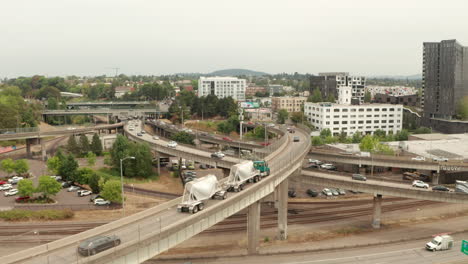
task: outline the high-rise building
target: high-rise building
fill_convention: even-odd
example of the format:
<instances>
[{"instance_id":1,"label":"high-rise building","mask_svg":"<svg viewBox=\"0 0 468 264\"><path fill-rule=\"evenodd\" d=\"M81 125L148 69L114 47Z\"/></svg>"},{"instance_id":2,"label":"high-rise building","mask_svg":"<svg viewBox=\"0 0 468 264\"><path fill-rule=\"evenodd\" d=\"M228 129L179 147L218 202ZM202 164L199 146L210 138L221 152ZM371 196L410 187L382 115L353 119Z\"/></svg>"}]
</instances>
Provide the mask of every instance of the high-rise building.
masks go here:
<instances>
[{"instance_id":1,"label":"high-rise building","mask_svg":"<svg viewBox=\"0 0 468 264\"><path fill-rule=\"evenodd\" d=\"M329 98L332 94L336 98L338 98L339 87L350 87L352 92L351 97L359 99L359 103L363 103L364 99L366 80L365 76L349 76L349 73L345 72L331 72L327 73L321 73L317 76L311 76L310 81L310 91L312 95L313 90L317 88L320 89L323 99Z\"/></svg>"},{"instance_id":2,"label":"high-rise building","mask_svg":"<svg viewBox=\"0 0 468 264\"><path fill-rule=\"evenodd\" d=\"M458 100L468 95L468 47L464 47L455 40L444 40L440 42L427 42L423 43L423 67L422 92L421 105L424 111L424 115L425 119L435 118L442 119L452 119L456 114L456 109L458 104Z\"/></svg>"},{"instance_id":3,"label":"high-rise building","mask_svg":"<svg viewBox=\"0 0 468 264\"><path fill-rule=\"evenodd\" d=\"M200 77L198 85L198 96L200 97L210 95L215 95L219 98L231 97L236 100L245 100L246 84L246 80L233 77Z\"/></svg>"}]
</instances>

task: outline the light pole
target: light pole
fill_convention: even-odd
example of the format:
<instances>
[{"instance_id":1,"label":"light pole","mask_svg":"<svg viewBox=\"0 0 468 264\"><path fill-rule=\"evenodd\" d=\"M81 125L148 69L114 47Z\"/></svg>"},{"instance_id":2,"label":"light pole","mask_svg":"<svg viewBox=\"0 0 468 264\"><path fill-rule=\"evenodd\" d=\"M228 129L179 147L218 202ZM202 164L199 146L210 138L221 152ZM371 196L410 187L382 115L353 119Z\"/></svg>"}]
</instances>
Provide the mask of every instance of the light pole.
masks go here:
<instances>
[{"instance_id":1,"label":"light pole","mask_svg":"<svg viewBox=\"0 0 468 264\"><path fill-rule=\"evenodd\" d=\"M121 188L122 204L123 214L125 217L125 205L124 192L123 175L123 169L122 162L127 159L135 159L135 157L131 156L130 156L122 159L120 159L120 163L121 181Z\"/></svg>"}]
</instances>

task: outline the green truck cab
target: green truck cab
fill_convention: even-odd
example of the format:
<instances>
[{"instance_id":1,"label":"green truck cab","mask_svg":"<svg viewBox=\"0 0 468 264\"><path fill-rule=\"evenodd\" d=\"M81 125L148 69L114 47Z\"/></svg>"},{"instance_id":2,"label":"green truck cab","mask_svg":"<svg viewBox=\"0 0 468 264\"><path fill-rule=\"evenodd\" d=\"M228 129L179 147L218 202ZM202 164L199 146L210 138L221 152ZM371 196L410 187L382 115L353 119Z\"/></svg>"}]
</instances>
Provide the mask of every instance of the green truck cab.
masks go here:
<instances>
[{"instance_id":1,"label":"green truck cab","mask_svg":"<svg viewBox=\"0 0 468 264\"><path fill-rule=\"evenodd\" d=\"M260 171L260 175L262 176L266 176L270 175L270 168L268 167L268 163L266 161L262 160L263 161L253 161L254 165L254 168Z\"/></svg>"}]
</instances>

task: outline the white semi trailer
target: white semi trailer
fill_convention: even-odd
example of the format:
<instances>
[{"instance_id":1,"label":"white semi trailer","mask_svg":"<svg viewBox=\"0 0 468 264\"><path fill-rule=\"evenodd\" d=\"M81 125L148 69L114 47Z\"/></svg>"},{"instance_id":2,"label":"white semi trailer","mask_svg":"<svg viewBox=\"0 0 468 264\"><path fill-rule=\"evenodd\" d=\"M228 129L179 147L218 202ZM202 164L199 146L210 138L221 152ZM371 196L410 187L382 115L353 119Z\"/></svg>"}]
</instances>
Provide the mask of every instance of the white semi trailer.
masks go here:
<instances>
[{"instance_id":1,"label":"white semi trailer","mask_svg":"<svg viewBox=\"0 0 468 264\"><path fill-rule=\"evenodd\" d=\"M217 179L215 175L208 175L201 178L195 179L187 183L186 182L184 193L182 198L182 202L177 207L178 212L185 212L196 213L201 210L203 210L205 205L203 201L210 199L226 199L227 195L227 192L223 190Z\"/></svg>"},{"instance_id":2,"label":"white semi trailer","mask_svg":"<svg viewBox=\"0 0 468 264\"><path fill-rule=\"evenodd\" d=\"M244 185L248 182L258 182L261 178L260 171L255 168L253 161L245 161L245 162L231 166L230 173L226 185L226 191L233 191L237 192L243 190Z\"/></svg>"}]
</instances>

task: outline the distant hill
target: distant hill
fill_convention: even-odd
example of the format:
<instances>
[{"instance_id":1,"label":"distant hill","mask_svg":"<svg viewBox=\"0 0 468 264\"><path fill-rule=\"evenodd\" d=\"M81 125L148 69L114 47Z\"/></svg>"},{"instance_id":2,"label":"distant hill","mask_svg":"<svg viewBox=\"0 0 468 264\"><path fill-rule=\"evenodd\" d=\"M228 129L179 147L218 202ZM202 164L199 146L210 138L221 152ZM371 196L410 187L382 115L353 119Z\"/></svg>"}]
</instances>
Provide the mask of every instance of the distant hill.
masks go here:
<instances>
[{"instance_id":1,"label":"distant hill","mask_svg":"<svg viewBox=\"0 0 468 264\"><path fill-rule=\"evenodd\" d=\"M418 80L422 79L422 75L420 74L413 74L415 75L410 75L406 76L402 75L389 75L375 76L371 76L368 78L377 79L396 79L407 80L405 79L412 80Z\"/></svg>"},{"instance_id":2,"label":"distant hill","mask_svg":"<svg viewBox=\"0 0 468 264\"><path fill-rule=\"evenodd\" d=\"M227 69L223 70L220 70L210 73L206 75L213 76L237 76L241 75L252 76L257 76L268 75L268 73L256 71L245 69Z\"/></svg>"}]
</instances>

